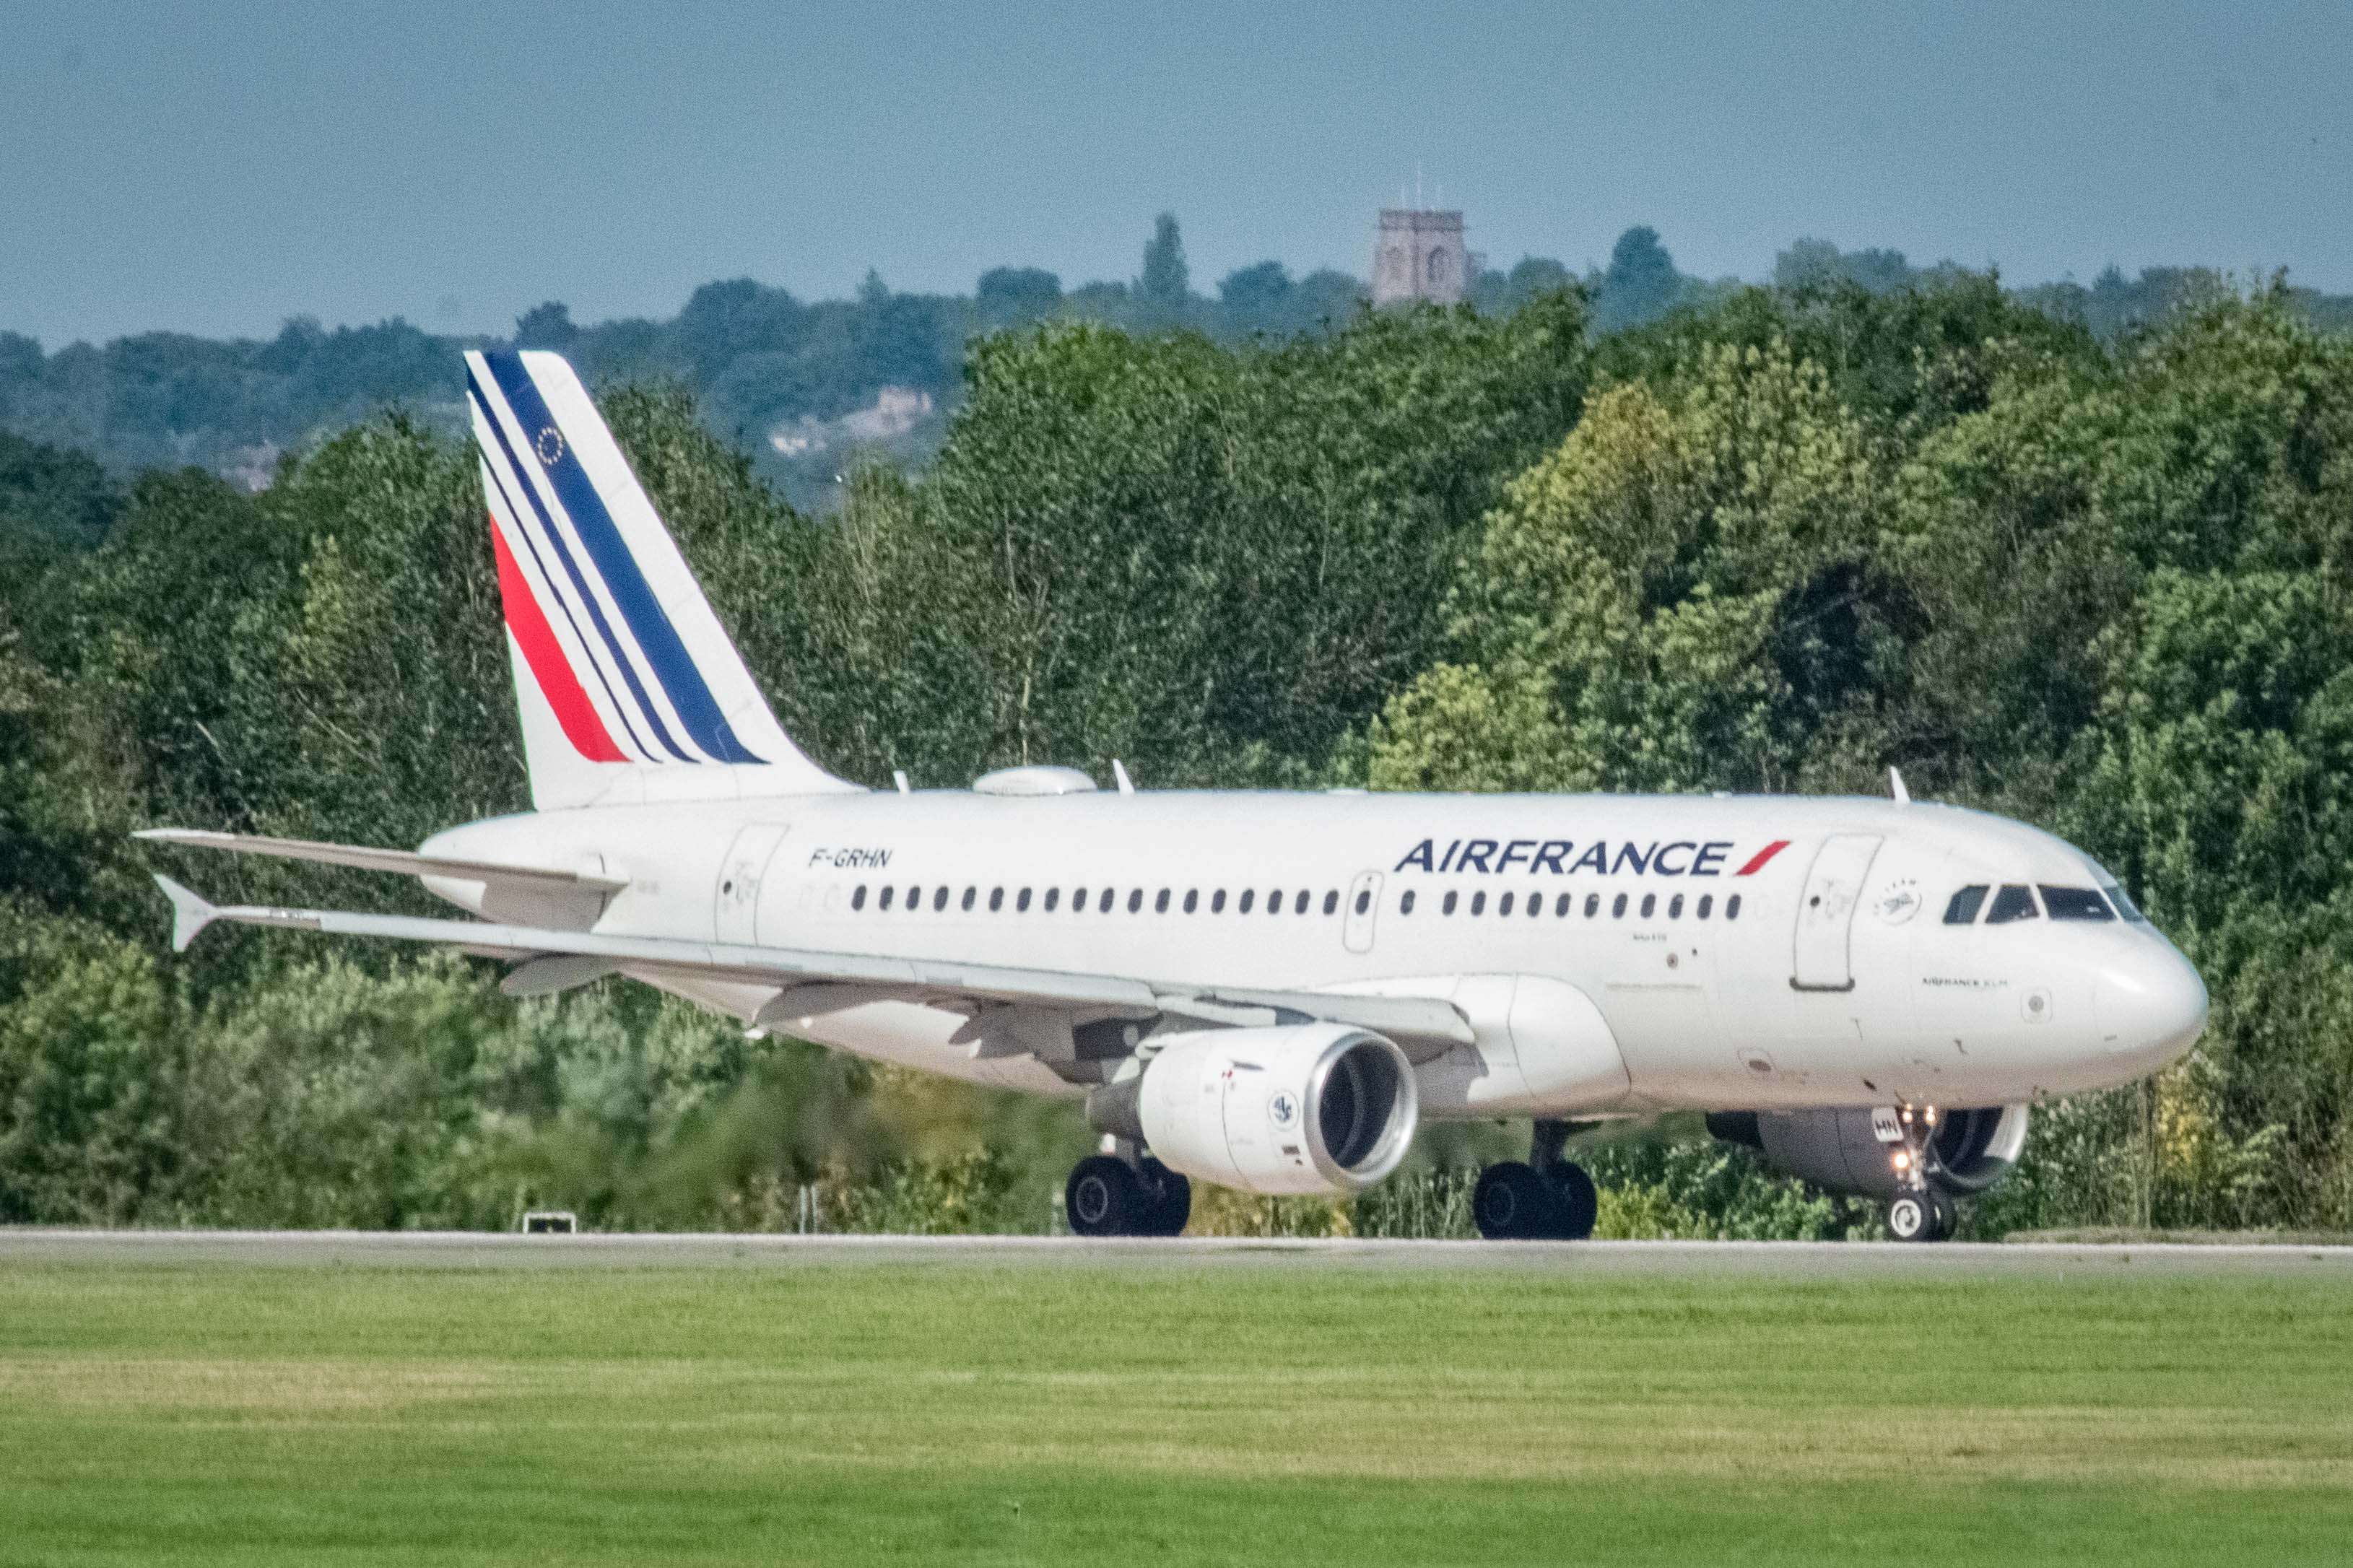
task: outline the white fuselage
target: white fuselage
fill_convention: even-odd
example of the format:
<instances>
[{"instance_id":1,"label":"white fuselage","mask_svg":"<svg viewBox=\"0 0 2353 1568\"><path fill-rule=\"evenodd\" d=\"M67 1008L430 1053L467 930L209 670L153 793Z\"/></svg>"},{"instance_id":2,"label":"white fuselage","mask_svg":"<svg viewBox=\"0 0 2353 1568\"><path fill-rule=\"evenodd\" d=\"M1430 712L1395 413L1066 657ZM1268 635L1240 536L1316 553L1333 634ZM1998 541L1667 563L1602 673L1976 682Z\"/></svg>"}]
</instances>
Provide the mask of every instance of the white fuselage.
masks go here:
<instances>
[{"instance_id":1,"label":"white fuselage","mask_svg":"<svg viewBox=\"0 0 2353 1568\"><path fill-rule=\"evenodd\" d=\"M436 837L428 850L626 876L628 888L569 921L601 931L1242 986L1444 997L1462 1010L1477 1040L1416 1062L1424 1117L1576 1116L1654 1110L2006 1103L2130 1081L2185 1052L2204 1020L2205 994L2194 971L2157 930L2138 919L2057 919L2043 910L2004 923L1947 921L1951 896L1966 887L2096 889L2110 879L2080 852L2039 829L1964 809L1861 798L1083 792L1032 798L922 791L563 810L473 824ZM875 1002L793 1022L792 1032L862 1056L988 1084L1075 1097L1087 1086L1033 1057L978 1054L951 1041L962 1015L909 1002ZM747 1021L776 993L774 985L656 982ZM481 884L428 879L441 896L493 917L553 922L565 911L530 904L484 908Z\"/></svg>"}]
</instances>

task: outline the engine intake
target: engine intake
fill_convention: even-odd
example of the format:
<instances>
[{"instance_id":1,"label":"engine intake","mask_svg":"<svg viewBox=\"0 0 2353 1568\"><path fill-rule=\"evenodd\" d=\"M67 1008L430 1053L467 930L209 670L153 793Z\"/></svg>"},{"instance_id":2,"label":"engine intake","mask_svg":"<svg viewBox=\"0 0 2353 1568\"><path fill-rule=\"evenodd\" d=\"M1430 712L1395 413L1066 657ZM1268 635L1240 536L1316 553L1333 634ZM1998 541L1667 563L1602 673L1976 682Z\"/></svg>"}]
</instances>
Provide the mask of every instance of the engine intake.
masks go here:
<instances>
[{"instance_id":1,"label":"engine intake","mask_svg":"<svg viewBox=\"0 0 2353 1568\"><path fill-rule=\"evenodd\" d=\"M1712 1136L1757 1148L1770 1165L1833 1193L1883 1198L1894 1196L1898 1184L1887 1147L1876 1141L1869 1108L1828 1108L1790 1112L1718 1112L1705 1119ZM2027 1135L2030 1109L2025 1103L2006 1106L1940 1110L1926 1172L1931 1184L1949 1195L1970 1196L1989 1189L2015 1166Z\"/></svg>"},{"instance_id":2,"label":"engine intake","mask_svg":"<svg viewBox=\"0 0 2353 1568\"><path fill-rule=\"evenodd\" d=\"M1140 1138L1165 1164L1191 1177L1262 1194L1343 1195L1364 1190L1388 1176L1402 1160L1417 1126L1418 1100L1411 1068L1397 1045L1382 1037L1338 1024L1319 1024L1200 1031L1168 1037L1140 1076L1096 1091L1089 1100L1090 1120L1101 1129Z\"/></svg>"}]
</instances>

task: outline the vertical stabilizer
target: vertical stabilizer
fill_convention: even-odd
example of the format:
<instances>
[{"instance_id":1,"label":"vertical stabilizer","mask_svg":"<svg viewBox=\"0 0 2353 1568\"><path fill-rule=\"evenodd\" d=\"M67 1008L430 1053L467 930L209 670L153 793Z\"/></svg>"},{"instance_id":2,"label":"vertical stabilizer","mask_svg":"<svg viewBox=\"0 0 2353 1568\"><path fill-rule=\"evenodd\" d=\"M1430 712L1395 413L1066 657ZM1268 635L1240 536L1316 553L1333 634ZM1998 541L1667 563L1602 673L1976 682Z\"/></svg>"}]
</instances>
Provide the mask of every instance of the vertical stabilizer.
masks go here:
<instances>
[{"instance_id":1,"label":"vertical stabilizer","mask_svg":"<svg viewBox=\"0 0 2353 1568\"><path fill-rule=\"evenodd\" d=\"M622 802L843 792L857 789L813 764L783 731L571 365L554 353L467 353L468 385L535 806L543 809Z\"/></svg>"}]
</instances>

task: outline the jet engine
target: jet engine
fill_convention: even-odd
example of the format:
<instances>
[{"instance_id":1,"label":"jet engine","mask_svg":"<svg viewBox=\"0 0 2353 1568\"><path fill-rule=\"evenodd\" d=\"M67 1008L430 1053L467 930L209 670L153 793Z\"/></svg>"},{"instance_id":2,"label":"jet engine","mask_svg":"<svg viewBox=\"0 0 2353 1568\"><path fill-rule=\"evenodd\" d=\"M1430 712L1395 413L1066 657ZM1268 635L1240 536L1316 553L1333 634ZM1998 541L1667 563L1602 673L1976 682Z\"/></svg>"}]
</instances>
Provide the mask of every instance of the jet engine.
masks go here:
<instances>
[{"instance_id":1,"label":"jet engine","mask_svg":"<svg viewBox=\"0 0 2353 1568\"><path fill-rule=\"evenodd\" d=\"M1707 1131L1716 1138L1757 1148L1770 1166L1834 1193L1886 1199L1899 1187L1889 1146L1876 1139L1871 1109L1838 1108L1786 1112L1718 1112L1706 1117ZM2010 1171L2022 1150L2028 1130L2029 1106L2020 1105L1940 1110L1926 1164L1930 1184L1951 1196L1969 1196L1987 1191Z\"/></svg>"},{"instance_id":2,"label":"jet engine","mask_svg":"<svg viewBox=\"0 0 2353 1568\"><path fill-rule=\"evenodd\" d=\"M1099 1129L1138 1139L1169 1169L1215 1184L1264 1194L1347 1195L1387 1178L1401 1161L1417 1126L1418 1102L1411 1066L1393 1041L1360 1029L1326 1022L1303 1025L1207 1030L1169 1036L1138 1077L1096 1090L1089 1099L1089 1118Z\"/></svg>"}]
</instances>

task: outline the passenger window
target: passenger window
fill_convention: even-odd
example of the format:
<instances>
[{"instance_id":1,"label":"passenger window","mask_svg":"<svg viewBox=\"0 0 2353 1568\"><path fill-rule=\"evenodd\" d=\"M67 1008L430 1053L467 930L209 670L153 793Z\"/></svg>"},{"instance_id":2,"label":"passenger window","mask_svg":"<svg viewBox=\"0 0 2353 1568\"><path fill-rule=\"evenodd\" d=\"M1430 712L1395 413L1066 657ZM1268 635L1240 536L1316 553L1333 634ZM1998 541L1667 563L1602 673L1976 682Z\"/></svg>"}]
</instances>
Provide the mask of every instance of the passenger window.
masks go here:
<instances>
[{"instance_id":1,"label":"passenger window","mask_svg":"<svg viewBox=\"0 0 2353 1568\"><path fill-rule=\"evenodd\" d=\"M1188 889L1184 899L1183 907L1184 912L1188 915L1197 912L1199 898L1198 889Z\"/></svg>"},{"instance_id":2,"label":"passenger window","mask_svg":"<svg viewBox=\"0 0 2353 1568\"><path fill-rule=\"evenodd\" d=\"M1144 895L1142 889L1131 889L1127 901L1127 911L1132 914L1140 912Z\"/></svg>"},{"instance_id":3,"label":"passenger window","mask_svg":"<svg viewBox=\"0 0 2353 1568\"><path fill-rule=\"evenodd\" d=\"M1000 912L1004 900L1004 889L1000 887L992 889L988 902L989 912Z\"/></svg>"},{"instance_id":4,"label":"passenger window","mask_svg":"<svg viewBox=\"0 0 2353 1568\"><path fill-rule=\"evenodd\" d=\"M887 911L892 910L896 890L894 887L885 885L881 890L878 906L881 910Z\"/></svg>"},{"instance_id":5,"label":"passenger window","mask_svg":"<svg viewBox=\"0 0 2353 1568\"><path fill-rule=\"evenodd\" d=\"M1107 913L1113 910L1115 896L1114 889L1107 887L1101 890L1096 908L1100 913Z\"/></svg>"},{"instance_id":6,"label":"passenger window","mask_svg":"<svg viewBox=\"0 0 2353 1568\"><path fill-rule=\"evenodd\" d=\"M1736 921L1740 914L1742 903L1742 895L1734 894L1727 899L1725 910L1725 918L1728 921Z\"/></svg>"},{"instance_id":7,"label":"passenger window","mask_svg":"<svg viewBox=\"0 0 2353 1568\"><path fill-rule=\"evenodd\" d=\"M1302 889L1295 895L1293 912L1298 915L1303 915L1308 912L1311 900L1311 894L1308 889Z\"/></svg>"},{"instance_id":8,"label":"passenger window","mask_svg":"<svg viewBox=\"0 0 2353 1568\"><path fill-rule=\"evenodd\" d=\"M1271 915L1278 915L1282 912L1282 894L1280 889L1270 892L1267 902L1267 914Z\"/></svg>"},{"instance_id":9,"label":"passenger window","mask_svg":"<svg viewBox=\"0 0 2353 1568\"><path fill-rule=\"evenodd\" d=\"M1050 888L1045 893L1044 907L1046 912L1054 912L1058 906L1060 894L1059 888Z\"/></svg>"},{"instance_id":10,"label":"passenger window","mask_svg":"<svg viewBox=\"0 0 2353 1568\"><path fill-rule=\"evenodd\" d=\"M1470 911L1473 917L1483 915L1486 900L1486 895L1483 889L1473 893Z\"/></svg>"},{"instance_id":11,"label":"passenger window","mask_svg":"<svg viewBox=\"0 0 2353 1568\"><path fill-rule=\"evenodd\" d=\"M1531 918L1541 916L1544 901L1542 893L1531 893L1526 903L1526 911Z\"/></svg>"},{"instance_id":12,"label":"passenger window","mask_svg":"<svg viewBox=\"0 0 2353 1568\"><path fill-rule=\"evenodd\" d=\"M1683 910L1684 896L1679 893L1671 898L1668 910L1668 916L1671 920L1680 919Z\"/></svg>"},{"instance_id":13,"label":"passenger window","mask_svg":"<svg viewBox=\"0 0 2353 1568\"><path fill-rule=\"evenodd\" d=\"M1656 895L1645 893L1640 907L1640 916L1644 919L1652 918L1656 905Z\"/></svg>"},{"instance_id":14,"label":"passenger window","mask_svg":"<svg viewBox=\"0 0 2353 1568\"><path fill-rule=\"evenodd\" d=\"M1455 890L1449 890L1444 896L1441 907L1441 914L1451 916L1456 911L1458 894Z\"/></svg>"},{"instance_id":15,"label":"passenger window","mask_svg":"<svg viewBox=\"0 0 2353 1568\"><path fill-rule=\"evenodd\" d=\"M1613 919L1622 919L1625 914L1628 904L1628 895L1620 891L1615 898L1612 904L1611 912Z\"/></svg>"},{"instance_id":16,"label":"passenger window","mask_svg":"<svg viewBox=\"0 0 2353 1568\"><path fill-rule=\"evenodd\" d=\"M1072 890L1071 906L1074 913L1085 913L1088 906L1088 891L1082 887Z\"/></svg>"},{"instance_id":17,"label":"passenger window","mask_svg":"<svg viewBox=\"0 0 2353 1568\"><path fill-rule=\"evenodd\" d=\"M921 889L919 886L911 886L907 890L905 900L905 908L911 911L920 910L921 902Z\"/></svg>"},{"instance_id":18,"label":"passenger window","mask_svg":"<svg viewBox=\"0 0 2353 1568\"><path fill-rule=\"evenodd\" d=\"M1557 897L1556 908L1556 918L1567 918L1570 912L1572 898L1570 894L1563 893Z\"/></svg>"},{"instance_id":19,"label":"passenger window","mask_svg":"<svg viewBox=\"0 0 2353 1568\"><path fill-rule=\"evenodd\" d=\"M1337 890L1328 890L1324 900L1323 913L1327 917L1336 913L1339 896ZM1357 913L1364 912L1363 906L1368 895L1359 894Z\"/></svg>"},{"instance_id":20,"label":"passenger window","mask_svg":"<svg viewBox=\"0 0 2353 1568\"><path fill-rule=\"evenodd\" d=\"M1210 910L1213 914L1223 912L1226 902L1226 892L1222 889L1218 889L1212 895Z\"/></svg>"},{"instance_id":21,"label":"passenger window","mask_svg":"<svg viewBox=\"0 0 2353 1568\"><path fill-rule=\"evenodd\" d=\"M1030 906L1032 890L1027 887L1018 890L1016 906L1018 912L1026 912Z\"/></svg>"},{"instance_id":22,"label":"passenger window","mask_svg":"<svg viewBox=\"0 0 2353 1568\"><path fill-rule=\"evenodd\" d=\"M1355 903L1355 912L1360 916L1365 914L1369 910L1371 895L1369 889L1358 890Z\"/></svg>"},{"instance_id":23,"label":"passenger window","mask_svg":"<svg viewBox=\"0 0 2353 1568\"><path fill-rule=\"evenodd\" d=\"M1171 897L1171 889L1163 889L1157 891L1155 902L1155 913L1164 914L1168 911Z\"/></svg>"},{"instance_id":24,"label":"passenger window","mask_svg":"<svg viewBox=\"0 0 2353 1568\"><path fill-rule=\"evenodd\" d=\"M1704 894L1699 899L1695 912L1697 918L1703 921L1707 920L1712 912L1714 900L1712 894Z\"/></svg>"},{"instance_id":25,"label":"passenger window","mask_svg":"<svg viewBox=\"0 0 2353 1568\"><path fill-rule=\"evenodd\" d=\"M942 885L934 890L933 907L935 912L944 910L949 900L950 890L946 885Z\"/></svg>"},{"instance_id":26,"label":"passenger window","mask_svg":"<svg viewBox=\"0 0 2353 1568\"><path fill-rule=\"evenodd\" d=\"M1591 919L1598 916L1601 897L1597 893L1589 893L1587 897L1584 908L1585 918Z\"/></svg>"},{"instance_id":27,"label":"passenger window","mask_svg":"<svg viewBox=\"0 0 2353 1568\"><path fill-rule=\"evenodd\" d=\"M1245 889L1241 891L1238 905L1238 914L1248 915L1252 911L1255 897L1255 889Z\"/></svg>"},{"instance_id":28,"label":"passenger window","mask_svg":"<svg viewBox=\"0 0 2353 1568\"><path fill-rule=\"evenodd\" d=\"M2042 885L2040 889L2043 904L2051 919L2057 921L2108 921L2116 918L2099 892L2092 889Z\"/></svg>"},{"instance_id":29,"label":"passenger window","mask_svg":"<svg viewBox=\"0 0 2353 1568\"><path fill-rule=\"evenodd\" d=\"M1989 889L1988 885L1978 884L1961 887L1950 897L1942 921L1948 925L1967 926L1974 923Z\"/></svg>"},{"instance_id":30,"label":"passenger window","mask_svg":"<svg viewBox=\"0 0 2353 1568\"><path fill-rule=\"evenodd\" d=\"M1988 925L2011 922L2037 918L2039 913L2031 889L2026 885L2003 885L1994 896L1987 919Z\"/></svg>"},{"instance_id":31,"label":"passenger window","mask_svg":"<svg viewBox=\"0 0 2353 1568\"><path fill-rule=\"evenodd\" d=\"M961 899L960 907L963 911L968 912L974 910L977 889L969 885L965 890Z\"/></svg>"},{"instance_id":32,"label":"passenger window","mask_svg":"<svg viewBox=\"0 0 2353 1568\"><path fill-rule=\"evenodd\" d=\"M1411 915L1416 900L1416 894L1414 890L1409 889L1402 893L1399 902L1399 914L1404 915Z\"/></svg>"},{"instance_id":33,"label":"passenger window","mask_svg":"<svg viewBox=\"0 0 2353 1568\"><path fill-rule=\"evenodd\" d=\"M1501 896L1498 904L1498 916L1508 916L1513 912L1514 897L1514 893L1507 891Z\"/></svg>"},{"instance_id":34,"label":"passenger window","mask_svg":"<svg viewBox=\"0 0 2353 1568\"><path fill-rule=\"evenodd\" d=\"M867 887L861 883L855 888L851 901L852 910L860 910L863 909L867 895Z\"/></svg>"}]
</instances>

